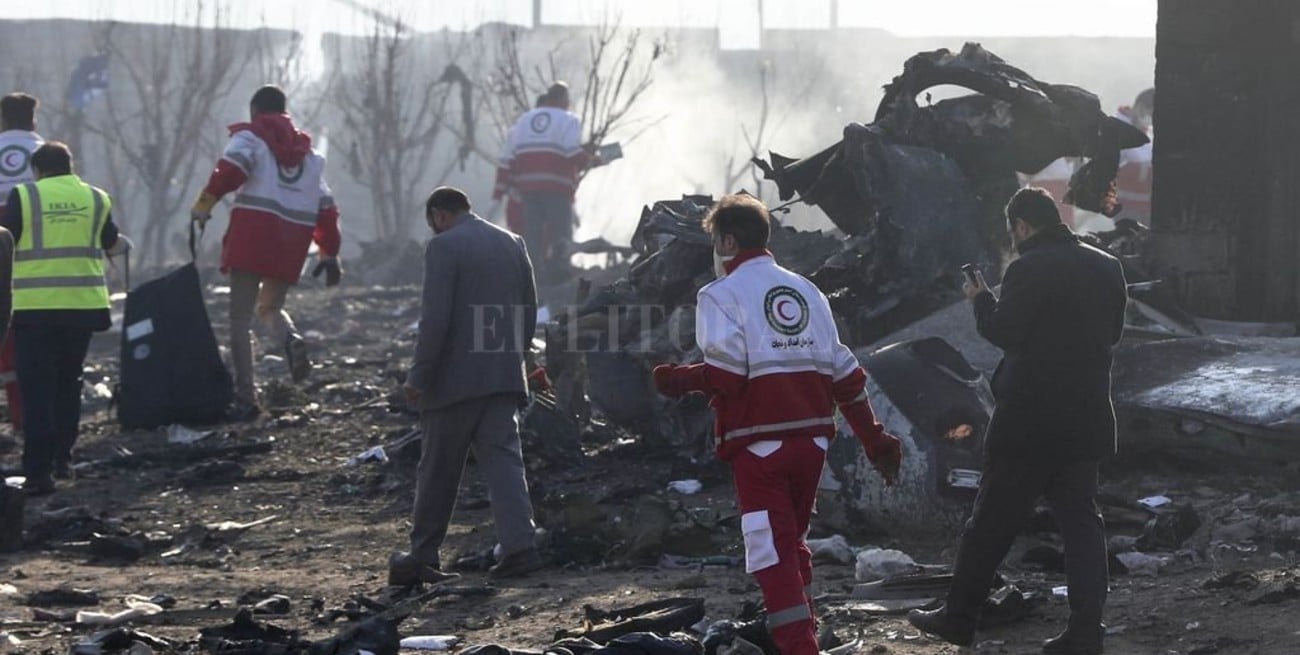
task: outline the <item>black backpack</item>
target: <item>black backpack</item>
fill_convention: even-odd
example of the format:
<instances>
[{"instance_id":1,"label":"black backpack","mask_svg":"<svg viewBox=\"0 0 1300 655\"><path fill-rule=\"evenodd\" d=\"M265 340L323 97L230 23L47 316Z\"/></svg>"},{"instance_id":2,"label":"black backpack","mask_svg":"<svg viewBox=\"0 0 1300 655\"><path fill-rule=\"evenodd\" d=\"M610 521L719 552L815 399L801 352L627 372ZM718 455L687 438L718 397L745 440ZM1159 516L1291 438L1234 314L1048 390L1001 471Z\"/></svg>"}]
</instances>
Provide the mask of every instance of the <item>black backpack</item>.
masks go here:
<instances>
[{"instance_id":1,"label":"black backpack","mask_svg":"<svg viewBox=\"0 0 1300 655\"><path fill-rule=\"evenodd\" d=\"M128 428L149 428L176 423L193 424L212 424L220 422L233 398L233 381L223 362L208 318L196 265L191 262L157 279L144 283L128 294L125 305L120 358L120 376L117 397L119 423ZM191 255L195 249L191 232Z\"/></svg>"}]
</instances>

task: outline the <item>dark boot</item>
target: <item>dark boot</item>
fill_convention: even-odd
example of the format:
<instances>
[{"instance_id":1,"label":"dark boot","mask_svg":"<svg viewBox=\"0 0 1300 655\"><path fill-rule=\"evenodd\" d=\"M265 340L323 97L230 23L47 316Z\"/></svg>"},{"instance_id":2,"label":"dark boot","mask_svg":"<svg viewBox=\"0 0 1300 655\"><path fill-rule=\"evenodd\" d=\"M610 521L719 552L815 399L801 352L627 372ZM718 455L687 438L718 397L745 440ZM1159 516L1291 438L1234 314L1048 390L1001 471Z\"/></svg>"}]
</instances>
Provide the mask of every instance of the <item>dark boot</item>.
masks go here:
<instances>
[{"instance_id":1,"label":"dark boot","mask_svg":"<svg viewBox=\"0 0 1300 655\"><path fill-rule=\"evenodd\" d=\"M422 564L411 557L408 553L396 552L391 555L389 563L388 585L393 586L413 586L420 583L441 584L461 577L458 573L441 571L439 562L434 562L428 565Z\"/></svg>"},{"instance_id":2,"label":"dark boot","mask_svg":"<svg viewBox=\"0 0 1300 655\"><path fill-rule=\"evenodd\" d=\"M309 376L311 369L311 363L308 355L307 344L300 335L291 334L287 337L285 346L286 354L286 360L290 369L291 377L294 382L300 382Z\"/></svg>"},{"instance_id":3,"label":"dark boot","mask_svg":"<svg viewBox=\"0 0 1300 655\"><path fill-rule=\"evenodd\" d=\"M1103 641L1104 628L1088 629L1090 630L1070 628L1059 635L1044 642L1042 652L1048 655L1100 655L1104 652L1102 640Z\"/></svg>"},{"instance_id":4,"label":"dark boot","mask_svg":"<svg viewBox=\"0 0 1300 655\"><path fill-rule=\"evenodd\" d=\"M28 497L37 497L46 496L52 494L56 491L56 485L54 480L50 475L29 477L24 484L25 495Z\"/></svg>"},{"instance_id":5,"label":"dark boot","mask_svg":"<svg viewBox=\"0 0 1300 655\"><path fill-rule=\"evenodd\" d=\"M960 646L969 646L973 643L976 624L976 619L968 617L959 617L949 614L946 605L935 610L913 610L907 614L907 621L914 627L926 633L936 636L949 643Z\"/></svg>"},{"instance_id":6,"label":"dark boot","mask_svg":"<svg viewBox=\"0 0 1300 655\"><path fill-rule=\"evenodd\" d=\"M52 473L53 478L60 480L73 480L75 475L70 463L70 461L66 459L56 458L53 464Z\"/></svg>"},{"instance_id":7,"label":"dark boot","mask_svg":"<svg viewBox=\"0 0 1300 655\"><path fill-rule=\"evenodd\" d=\"M520 577L541 569L544 565L539 553L534 547L526 550L504 555L498 563L489 569L490 578L497 579Z\"/></svg>"},{"instance_id":8,"label":"dark boot","mask_svg":"<svg viewBox=\"0 0 1300 655\"><path fill-rule=\"evenodd\" d=\"M252 421L258 417L262 412L261 407L255 402L243 400L236 400L233 405L227 408L224 419L228 422L245 422Z\"/></svg>"}]
</instances>

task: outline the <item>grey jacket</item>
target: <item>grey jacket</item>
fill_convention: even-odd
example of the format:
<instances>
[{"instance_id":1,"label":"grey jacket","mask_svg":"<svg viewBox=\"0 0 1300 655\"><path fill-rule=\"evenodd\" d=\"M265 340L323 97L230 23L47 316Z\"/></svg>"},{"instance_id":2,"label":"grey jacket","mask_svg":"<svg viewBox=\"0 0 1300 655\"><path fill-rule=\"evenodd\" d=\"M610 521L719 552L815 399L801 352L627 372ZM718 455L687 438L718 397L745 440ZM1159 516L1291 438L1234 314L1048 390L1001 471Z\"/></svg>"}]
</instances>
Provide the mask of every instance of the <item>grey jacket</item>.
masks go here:
<instances>
[{"instance_id":1,"label":"grey jacket","mask_svg":"<svg viewBox=\"0 0 1300 655\"><path fill-rule=\"evenodd\" d=\"M526 395L524 354L531 343L536 325L537 303L532 265L522 239L469 213L460 216L452 227L431 239L426 249L422 310L414 359L406 384L421 390L420 410L442 409L460 401L503 393L518 394L522 403Z\"/></svg>"}]
</instances>

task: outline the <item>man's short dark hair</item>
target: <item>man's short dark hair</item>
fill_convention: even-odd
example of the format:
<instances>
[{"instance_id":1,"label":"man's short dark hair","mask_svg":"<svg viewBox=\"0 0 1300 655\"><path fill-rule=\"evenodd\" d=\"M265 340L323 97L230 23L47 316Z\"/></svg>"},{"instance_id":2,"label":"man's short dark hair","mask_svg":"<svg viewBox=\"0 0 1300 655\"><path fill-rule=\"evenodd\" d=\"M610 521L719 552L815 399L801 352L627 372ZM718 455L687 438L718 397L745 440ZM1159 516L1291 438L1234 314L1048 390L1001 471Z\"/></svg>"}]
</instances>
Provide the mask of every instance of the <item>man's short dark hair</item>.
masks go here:
<instances>
[{"instance_id":1,"label":"man's short dark hair","mask_svg":"<svg viewBox=\"0 0 1300 655\"><path fill-rule=\"evenodd\" d=\"M19 129L34 130L35 112L39 105L38 99L27 93L15 92L0 98L0 117L3 121L4 125L10 129Z\"/></svg>"},{"instance_id":2,"label":"man's short dark hair","mask_svg":"<svg viewBox=\"0 0 1300 655\"><path fill-rule=\"evenodd\" d=\"M30 160L30 166L37 170L44 175L51 175L72 174L73 158L69 147L64 143L57 141L48 141L34 151Z\"/></svg>"},{"instance_id":3,"label":"man's short dark hair","mask_svg":"<svg viewBox=\"0 0 1300 655\"><path fill-rule=\"evenodd\" d=\"M730 235L734 237L739 247L746 249L766 247L771 234L771 216L765 205L755 197L745 194L734 194L722 197L710 210L704 220L704 230L717 237Z\"/></svg>"},{"instance_id":4,"label":"man's short dark hair","mask_svg":"<svg viewBox=\"0 0 1300 655\"><path fill-rule=\"evenodd\" d=\"M1019 189L1012 197L1004 210L1009 224L1016 219L1024 220L1031 228L1038 229L1053 226L1062 222L1056 203L1051 194L1047 190L1037 187L1027 187Z\"/></svg>"},{"instance_id":5,"label":"man's short dark hair","mask_svg":"<svg viewBox=\"0 0 1300 655\"><path fill-rule=\"evenodd\" d=\"M562 101L568 101L570 97L569 87L567 83L563 81L557 81L549 86L543 97L547 103L558 103Z\"/></svg>"},{"instance_id":6,"label":"man's short dark hair","mask_svg":"<svg viewBox=\"0 0 1300 655\"><path fill-rule=\"evenodd\" d=\"M250 104L257 112L270 113L286 113L287 103L287 97L283 90L274 85L267 85L258 89L252 97Z\"/></svg>"},{"instance_id":7,"label":"man's short dark hair","mask_svg":"<svg viewBox=\"0 0 1300 655\"><path fill-rule=\"evenodd\" d=\"M463 190L449 186L442 186L433 190L426 201L426 216L432 214L435 209L441 211L450 212L458 214L469 211L471 206L468 196Z\"/></svg>"}]
</instances>

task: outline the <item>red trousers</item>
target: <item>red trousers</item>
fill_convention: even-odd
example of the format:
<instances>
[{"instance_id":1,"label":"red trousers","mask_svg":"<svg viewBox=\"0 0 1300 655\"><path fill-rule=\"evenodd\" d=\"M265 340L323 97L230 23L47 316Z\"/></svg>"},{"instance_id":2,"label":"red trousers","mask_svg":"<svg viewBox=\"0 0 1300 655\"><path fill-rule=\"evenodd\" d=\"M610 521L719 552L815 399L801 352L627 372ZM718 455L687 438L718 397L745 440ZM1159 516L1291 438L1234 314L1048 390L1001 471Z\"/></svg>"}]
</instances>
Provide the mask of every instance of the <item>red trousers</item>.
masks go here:
<instances>
[{"instance_id":1,"label":"red trousers","mask_svg":"<svg viewBox=\"0 0 1300 655\"><path fill-rule=\"evenodd\" d=\"M793 438L787 440L758 442L741 451L731 460L745 542L747 572L752 573L763 593L769 630L782 655L815 655L819 654L811 592L812 573L811 552L805 541L825 458L825 447L812 438Z\"/></svg>"},{"instance_id":2,"label":"red trousers","mask_svg":"<svg viewBox=\"0 0 1300 655\"><path fill-rule=\"evenodd\" d=\"M0 381L3 385L11 424L16 433L23 430L21 400L15 368L15 351L14 340L11 335L0 346Z\"/></svg>"}]
</instances>

